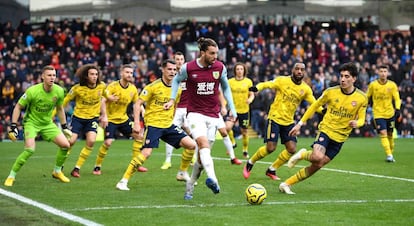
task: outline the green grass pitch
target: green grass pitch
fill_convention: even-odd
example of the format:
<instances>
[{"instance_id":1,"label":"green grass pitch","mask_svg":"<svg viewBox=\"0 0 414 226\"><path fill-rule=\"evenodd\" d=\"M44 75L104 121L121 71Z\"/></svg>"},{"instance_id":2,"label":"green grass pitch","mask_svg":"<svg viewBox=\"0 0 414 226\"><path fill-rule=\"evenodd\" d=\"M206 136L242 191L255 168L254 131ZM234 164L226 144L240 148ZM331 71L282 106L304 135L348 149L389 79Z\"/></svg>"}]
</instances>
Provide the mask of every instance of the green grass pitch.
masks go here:
<instances>
[{"instance_id":1,"label":"green grass pitch","mask_svg":"<svg viewBox=\"0 0 414 226\"><path fill-rule=\"evenodd\" d=\"M115 186L122 176L130 160L132 140L118 140L114 142L103 164L101 177L91 174L100 142L96 143L94 151L81 170L81 178L70 177L71 182L65 184L51 178L57 147L52 143L38 142L35 153L17 175L14 186L9 188L2 185L16 157L23 149L23 142L12 143L8 142L0 143L0 191L11 192L86 220L105 225L310 225L414 225L414 171L412 166L414 158L414 139L396 139L395 163L385 163L385 155L378 138L350 138L344 145L339 155L323 169L310 178L292 187L297 194L292 196L280 193L278 189L279 181L273 181L265 176L266 169L276 158L283 147L279 144L277 150L255 165L249 179L245 180L242 175L242 166L231 165L221 140L217 140L212 150L216 172L221 188L220 194L215 195L203 184L207 176L203 173L195 189L193 200L187 201L183 199L185 184L175 179L180 160L181 150L174 150L172 169L166 170L159 169L165 158L164 145L154 150L152 155L144 165L150 170L146 173L136 173L129 183L130 191L117 191ZM81 223L56 215L51 214L41 209L21 202L0 193L0 225L81 225ZM248 204L244 195L245 188L251 183L260 183L268 190L268 196L262 205L254 206ZM65 164L64 172L68 176L76 161L84 142L79 140ZM281 167L277 174L284 180L309 162L301 161L295 168ZM249 150L251 156L264 141L260 139L251 139ZM298 148L307 147L312 143L312 139L298 138ZM239 139L235 154L241 159L241 143Z\"/></svg>"}]
</instances>

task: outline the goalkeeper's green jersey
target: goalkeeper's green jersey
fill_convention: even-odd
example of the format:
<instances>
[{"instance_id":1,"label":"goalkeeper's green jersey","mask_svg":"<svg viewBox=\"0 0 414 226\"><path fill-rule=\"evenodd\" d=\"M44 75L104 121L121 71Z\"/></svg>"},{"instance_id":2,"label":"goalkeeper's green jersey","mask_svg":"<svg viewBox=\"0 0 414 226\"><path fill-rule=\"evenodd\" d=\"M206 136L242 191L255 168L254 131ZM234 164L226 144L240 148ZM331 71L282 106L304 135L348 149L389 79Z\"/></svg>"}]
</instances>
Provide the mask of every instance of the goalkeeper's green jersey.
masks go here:
<instances>
[{"instance_id":1,"label":"goalkeeper's green jersey","mask_svg":"<svg viewBox=\"0 0 414 226\"><path fill-rule=\"evenodd\" d=\"M23 124L26 122L30 122L36 125L46 125L53 122L52 114L56 106L60 106L63 104L64 94L64 89L58 85L54 84L50 92L46 92L43 87L43 83L39 83L28 88L24 94L19 99L18 103L25 108L25 114L23 120Z\"/></svg>"}]
</instances>

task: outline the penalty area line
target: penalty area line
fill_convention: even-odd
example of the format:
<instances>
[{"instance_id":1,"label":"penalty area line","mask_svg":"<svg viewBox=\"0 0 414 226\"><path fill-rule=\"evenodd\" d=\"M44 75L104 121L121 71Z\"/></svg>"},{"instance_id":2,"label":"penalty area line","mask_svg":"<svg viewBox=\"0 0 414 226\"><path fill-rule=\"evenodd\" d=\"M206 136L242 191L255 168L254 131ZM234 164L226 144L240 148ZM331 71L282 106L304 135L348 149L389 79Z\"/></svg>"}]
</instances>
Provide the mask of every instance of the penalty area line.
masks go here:
<instances>
[{"instance_id":1,"label":"penalty area line","mask_svg":"<svg viewBox=\"0 0 414 226\"><path fill-rule=\"evenodd\" d=\"M55 208L39 202L33 200L17 194L0 188L0 194L19 201L43 210L56 216L64 218L70 221L79 223L84 225L93 226L101 226L103 225L98 223L76 216L71 214Z\"/></svg>"},{"instance_id":2,"label":"penalty area line","mask_svg":"<svg viewBox=\"0 0 414 226\"><path fill-rule=\"evenodd\" d=\"M414 182L414 179L397 177L391 176L381 175L368 173L352 171L346 170L336 169L324 167L320 170L335 172L341 173L358 175L370 177L397 180L401 181ZM261 161L257 161L256 163L263 164L271 164L272 162ZM218 157L213 157L213 159L218 160L227 160L229 159ZM297 165L294 167L300 168L305 167L302 165Z\"/></svg>"}]
</instances>

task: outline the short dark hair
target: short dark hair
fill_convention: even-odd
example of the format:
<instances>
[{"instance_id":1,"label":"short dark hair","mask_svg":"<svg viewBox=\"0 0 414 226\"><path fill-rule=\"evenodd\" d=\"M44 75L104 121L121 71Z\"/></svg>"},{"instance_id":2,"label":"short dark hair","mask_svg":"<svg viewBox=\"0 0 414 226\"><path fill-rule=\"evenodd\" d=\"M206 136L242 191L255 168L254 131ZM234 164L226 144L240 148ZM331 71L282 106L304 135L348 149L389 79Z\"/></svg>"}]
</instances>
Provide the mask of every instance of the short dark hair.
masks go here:
<instances>
[{"instance_id":1,"label":"short dark hair","mask_svg":"<svg viewBox=\"0 0 414 226\"><path fill-rule=\"evenodd\" d=\"M349 71L349 73L350 73L352 77L357 77L358 75L358 69L356 65L352 62L350 62L342 64L339 68L339 72L344 71Z\"/></svg>"},{"instance_id":2,"label":"short dark hair","mask_svg":"<svg viewBox=\"0 0 414 226\"><path fill-rule=\"evenodd\" d=\"M389 67L386 65L381 65L377 68L380 69L385 69L389 70Z\"/></svg>"},{"instance_id":3,"label":"short dark hair","mask_svg":"<svg viewBox=\"0 0 414 226\"><path fill-rule=\"evenodd\" d=\"M168 63L176 65L174 64L176 64L175 60L171 59L167 59L163 61L161 66L163 67L161 68L165 68L166 67Z\"/></svg>"}]
</instances>

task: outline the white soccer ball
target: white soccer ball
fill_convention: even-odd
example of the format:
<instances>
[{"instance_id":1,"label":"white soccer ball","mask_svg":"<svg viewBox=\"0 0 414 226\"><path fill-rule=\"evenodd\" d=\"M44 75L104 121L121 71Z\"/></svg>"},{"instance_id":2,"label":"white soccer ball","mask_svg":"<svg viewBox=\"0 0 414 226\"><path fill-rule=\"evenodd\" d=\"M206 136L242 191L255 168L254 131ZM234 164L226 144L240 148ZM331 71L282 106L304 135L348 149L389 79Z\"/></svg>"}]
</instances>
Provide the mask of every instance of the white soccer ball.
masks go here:
<instances>
[{"instance_id":1,"label":"white soccer ball","mask_svg":"<svg viewBox=\"0 0 414 226\"><path fill-rule=\"evenodd\" d=\"M246 198L249 204L254 205L259 205L263 203L263 202L267 197L267 192L265 188L265 187L260 184L254 183L256 184L251 184L246 188L245 192Z\"/></svg>"}]
</instances>

